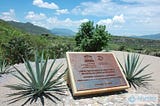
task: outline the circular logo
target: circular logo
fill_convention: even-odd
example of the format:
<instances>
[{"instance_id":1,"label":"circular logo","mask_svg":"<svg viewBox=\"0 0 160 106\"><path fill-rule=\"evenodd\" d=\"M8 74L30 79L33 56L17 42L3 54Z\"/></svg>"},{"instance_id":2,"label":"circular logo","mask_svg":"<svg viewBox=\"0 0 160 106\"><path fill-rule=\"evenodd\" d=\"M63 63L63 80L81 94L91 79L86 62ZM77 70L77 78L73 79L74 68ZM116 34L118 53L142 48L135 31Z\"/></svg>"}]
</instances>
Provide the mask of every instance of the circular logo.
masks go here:
<instances>
[{"instance_id":1,"label":"circular logo","mask_svg":"<svg viewBox=\"0 0 160 106\"><path fill-rule=\"evenodd\" d=\"M136 99L132 94L132 96L128 98L128 100L131 104L132 103L136 101Z\"/></svg>"}]
</instances>

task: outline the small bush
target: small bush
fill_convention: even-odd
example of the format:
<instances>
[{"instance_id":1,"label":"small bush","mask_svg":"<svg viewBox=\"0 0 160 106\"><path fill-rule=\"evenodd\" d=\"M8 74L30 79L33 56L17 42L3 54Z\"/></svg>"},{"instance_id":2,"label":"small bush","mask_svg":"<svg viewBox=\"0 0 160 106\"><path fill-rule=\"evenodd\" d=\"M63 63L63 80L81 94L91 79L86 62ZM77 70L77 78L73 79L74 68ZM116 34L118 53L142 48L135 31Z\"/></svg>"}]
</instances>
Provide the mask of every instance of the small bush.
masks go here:
<instances>
[{"instance_id":1,"label":"small bush","mask_svg":"<svg viewBox=\"0 0 160 106\"><path fill-rule=\"evenodd\" d=\"M120 51L124 51L126 48L126 46L122 45L117 49Z\"/></svg>"},{"instance_id":2,"label":"small bush","mask_svg":"<svg viewBox=\"0 0 160 106\"><path fill-rule=\"evenodd\" d=\"M58 43L51 45L47 50L47 52L50 56L53 56L54 53L57 57L58 58L64 58L66 54L64 54L68 51L73 51L73 49L72 45L71 45L67 43ZM51 58L52 58L53 57L51 57Z\"/></svg>"},{"instance_id":3,"label":"small bush","mask_svg":"<svg viewBox=\"0 0 160 106\"><path fill-rule=\"evenodd\" d=\"M2 45L2 51L3 49L2 53L3 52L2 54L5 59L12 64L24 62L23 61L22 57L23 58L30 58L30 57L32 54L32 49L30 45L30 42L23 37L16 37L12 38L9 42Z\"/></svg>"}]
</instances>

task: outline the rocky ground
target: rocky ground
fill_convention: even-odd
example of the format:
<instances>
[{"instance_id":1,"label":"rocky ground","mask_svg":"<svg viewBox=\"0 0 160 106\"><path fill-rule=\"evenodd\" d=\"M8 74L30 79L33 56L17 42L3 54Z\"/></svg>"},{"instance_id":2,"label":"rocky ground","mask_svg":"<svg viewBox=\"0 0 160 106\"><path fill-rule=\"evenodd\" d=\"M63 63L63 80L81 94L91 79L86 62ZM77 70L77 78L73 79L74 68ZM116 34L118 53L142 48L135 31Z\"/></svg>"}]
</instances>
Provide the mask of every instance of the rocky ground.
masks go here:
<instances>
[{"instance_id":1,"label":"rocky ground","mask_svg":"<svg viewBox=\"0 0 160 106\"><path fill-rule=\"evenodd\" d=\"M150 82L147 89L145 88L140 88L136 90L133 88L126 89L126 91L117 92L111 93L102 94L98 95L92 95L84 97L73 97L69 89L66 92L66 96L59 96L59 99L60 97L62 101L57 104L55 104L49 100L47 99L45 99L45 106L160 106L160 58L152 56L142 55L140 56L144 58L142 65L150 64L150 66L148 68L148 72L145 73L152 72L152 78L155 80L151 82ZM8 102L9 99L6 94L12 93L15 92L11 90L3 86L5 86L6 85L19 83L17 82L19 81L10 74L7 75L2 75L4 76L0 77L0 106L19 106L24 102L23 100L9 105ZM149 94L153 94L158 95L159 101L158 99L158 104L151 102L144 104L138 104L132 103L134 104L129 104L131 95L137 95L141 94L144 95ZM115 51L113 52L118 59L123 62L123 56L124 56L128 53ZM25 71L25 69L24 64L17 64L14 66L23 71ZM39 100L36 102L31 104L27 104L27 106L41 106L40 100ZM64 68L67 67L67 64L65 59L57 59L57 64L61 62L65 63ZM49 63L50 64L52 60L50 60ZM61 72L62 71L58 72L61 73Z\"/></svg>"}]
</instances>

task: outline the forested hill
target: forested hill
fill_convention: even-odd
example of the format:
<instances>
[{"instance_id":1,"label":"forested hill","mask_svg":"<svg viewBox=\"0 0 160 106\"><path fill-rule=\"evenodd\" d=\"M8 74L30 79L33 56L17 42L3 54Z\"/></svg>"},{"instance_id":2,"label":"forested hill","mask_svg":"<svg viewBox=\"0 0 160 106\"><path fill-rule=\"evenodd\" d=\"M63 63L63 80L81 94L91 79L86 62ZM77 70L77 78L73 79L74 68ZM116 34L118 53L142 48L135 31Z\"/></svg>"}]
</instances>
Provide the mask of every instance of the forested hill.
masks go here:
<instances>
[{"instance_id":1,"label":"forested hill","mask_svg":"<svg viewBox=\"0 0 160 106\"><path fill-rule=\"evenodd\" d=\"M37 35L46 34L51 34L53 33L49 30L45 28L39 26L33 25L33 24L28 22L26 23L16 22L12 21L8 21L9 24L23 31L24 32L31 34Z\"/></svg>"},{"instance_id":2,"label":"forested hill","mask_svg":"<svg viewBox=\"0 0 160 106\"><path fill-rule=\"evenodd\" d=\"M14 35L15 33L22 34L23 33L20 29L16 28L13 26L9 24L5 21L0 19L0 35Z\"/></svg>"}]
</instances>

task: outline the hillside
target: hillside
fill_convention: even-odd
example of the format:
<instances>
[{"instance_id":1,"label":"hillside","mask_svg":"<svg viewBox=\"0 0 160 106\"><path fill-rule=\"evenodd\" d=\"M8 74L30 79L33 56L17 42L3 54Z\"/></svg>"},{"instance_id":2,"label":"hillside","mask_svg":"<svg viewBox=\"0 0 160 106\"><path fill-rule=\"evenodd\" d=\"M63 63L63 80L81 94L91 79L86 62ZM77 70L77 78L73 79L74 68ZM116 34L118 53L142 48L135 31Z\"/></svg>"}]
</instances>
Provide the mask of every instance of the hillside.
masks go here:
<instances>
[{"instance_id":1,"label":"hillside","mask_svg":"<svg viewBox=\"0 0 160 106\"><path fill-rule=\"evenodd\" d=\"M19 35L23 35L24 33L20 30L12 26L5 21L4 21L0 19L0 54L1 52L1 44L8 42L8 41L11 37L17 35L15 36Z\"/></svg>"},{"instance_id":2,"label":"hillside","mask_svg":"<svg viewBox=\"0 0 160 106\"><path fill-rule=\"evenodd\" d=\"M56 35L65 36L74 36L75 34L75 32L71 31L73 30L62 28L55 28L51 30L52 33Z\"/></svg>"},{"instance_id":3,"label":"hillside","mask_svg":"<svg viewBox=\"0 0 160 106\"><path fill-rule=\"evenodd\" d=\"M12 21L8 21L9 24L23 31L24 32L31 34L35 34L39 35L44 34L52 34L51 31L45 28L39 26L33 25L33 24L28 22L26 23L16 22Z\"/></svg>"},{"instance_id":4,"label":"hillside","mask_svg":"<svg viewBox=\"0 0 160 106\"><path fill-rule=\"evenodd\" d=\"M126 51L132 52L136 52L150 55L160 56L160 40L158 40L145 39L137 38L125 37L119 36L112 36L112 39L110 40L108 49L111 50Z\"/></svg>"},{"instance_id":5,"label":"hillside","mask_svg":"<svg viewBox=\"0 0 160 106\"><path fill-rule=\"evenodd\" d=\"M139 38L135 38L118 36L112 36L110 41L109 42L108 46L103 49L106 50L112 50L125 51L142 53L147 54L158 56L160 56L160 40L143 39ZM61 54L65 55L65 51L69 50L70 51L74 51L76 47L75 48L76 43L73 36L67 37L69 36L34 36L31 34L28 35L30 36L25 36L26 40L29 39L30 39L31 42L33 47L36 48L53 49L53 51L57 50L57 52L60 52L60 55L62 58ZM9 23L5 21L1 20L0 21L0 44L8 42L9 40L10 39L16 36L21 36L26 35L26 34L16 27L14 27ZM33 24L29 23L23 23L24 27L29 29L31 29L27 27L34 26ZM37 28L37 27L32 27L34 31L36 29L33 28ZM14 24L18 24L20 23L14 22ZM37 29L36 30L42 31L43 30ZM0 48L0 53L1 51L1 46ZM61 49L62 48L64 49ZM61 51L58 51L59 50Z\"/></svg>"},{"instance_id":6,"label":"hillside","mask_svg":"<svg viewBox=\"0 0 160 106\"><path fill-rule=\"evenodd\" d=\"M156 40L160 40L160 33L156 34L153 34L140 36L133 36L131 37L138 38L149 39Z\"/></svg>"},{"instance_id":7,"label":"hillside","mask_svg":"<svg viewBox=\"0 0 160 106\"><path fill-rule=\"evenodd\" d=\"M22 31L16 28L9 24L5 21L0 19L0 35L6 35L10 34L11 35L15 33L15 32L18 33L22 33Z\"/></svg>"}]
</instances>

